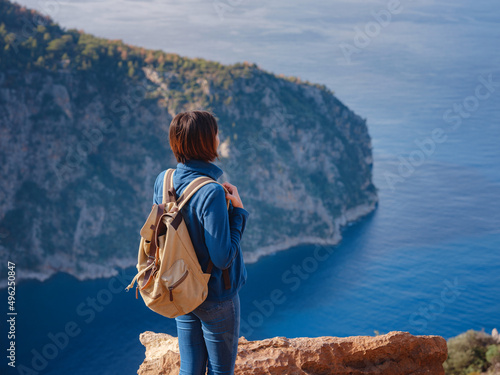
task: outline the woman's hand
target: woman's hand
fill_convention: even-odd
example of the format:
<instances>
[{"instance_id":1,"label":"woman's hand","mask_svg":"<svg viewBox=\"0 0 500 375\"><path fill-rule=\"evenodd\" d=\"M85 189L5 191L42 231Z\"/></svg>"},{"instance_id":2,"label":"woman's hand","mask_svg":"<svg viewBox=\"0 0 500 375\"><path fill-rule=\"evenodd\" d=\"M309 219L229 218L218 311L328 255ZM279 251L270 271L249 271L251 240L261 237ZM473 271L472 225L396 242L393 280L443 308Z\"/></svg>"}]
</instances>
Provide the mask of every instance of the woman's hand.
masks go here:
<instances>
[{"instance_id":1,"label":"woman's hand","mask_svg":"<svg viewBox=\"0 0 500 375\"><path fill-rule=\"evenodd\" d=\"M228 193L226 193L226 197L228 200L229 198L232 203L233 207L235 207L244 208L236 186L233 185L225 181L222 185L228 190Z\"/></svg>"}]
</instances>

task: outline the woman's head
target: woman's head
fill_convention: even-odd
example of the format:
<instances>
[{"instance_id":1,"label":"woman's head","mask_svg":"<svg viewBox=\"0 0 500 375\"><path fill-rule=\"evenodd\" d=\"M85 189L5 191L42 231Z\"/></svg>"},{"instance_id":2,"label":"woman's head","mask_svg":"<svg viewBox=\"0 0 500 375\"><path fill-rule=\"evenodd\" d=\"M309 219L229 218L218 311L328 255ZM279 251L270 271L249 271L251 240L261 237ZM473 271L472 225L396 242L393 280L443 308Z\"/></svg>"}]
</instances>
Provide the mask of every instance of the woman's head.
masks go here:
<instances>
[{"instance_id":1,"label":"woman's head","mask_svg":"<svg viewBox=\"0 0 500 375\"><path fill-rule=\"evenodd\" d=\"M195 110L193 111L188 111L177 114L173 119L170 125L169 132L169 140L171 148L178 162L185 163L186 160L195 159L202 160L210 162L215 160L218 156L217 150L218 144L218 127L216 119L210 112L206 111Z\"/></svg>"}]
</instances>

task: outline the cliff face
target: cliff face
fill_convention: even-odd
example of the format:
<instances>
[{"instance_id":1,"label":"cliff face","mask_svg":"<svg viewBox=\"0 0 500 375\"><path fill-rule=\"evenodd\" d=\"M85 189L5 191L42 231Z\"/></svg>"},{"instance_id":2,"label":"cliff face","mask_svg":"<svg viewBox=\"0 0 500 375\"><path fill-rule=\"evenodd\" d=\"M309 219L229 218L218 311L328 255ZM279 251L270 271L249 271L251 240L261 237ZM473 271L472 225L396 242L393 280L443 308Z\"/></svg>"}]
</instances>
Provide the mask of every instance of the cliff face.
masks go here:
<instances>
[{"instance_id":1,"label":"cliff face","mask_svg":"<svg viewBox=\"0 0 500 375\"><path fill-rule=\"evenodd\" d=\"M406 332L394 332L374 337L366 336L359 336L343 338L328 337L308 338L292 338L278 337L257 341L248 341L242 336L239 341L235 370L235 374L255 375L274 374L312 375L317 374L356 375L382 374L387 375L414 375L421 374L444 375L443 364L447 357L446 340L439 336L414 336ZM147 331L140 335L140 340L146 349L146 357L137 373L142 375L165 374L178 374L180 363L177 338L164 334L159 334Z\"/></svg>"},{"instance_id":2,"label":"cliff face","mask_svg":"<svg viewBox=\"0 0 500 375\"><path fill-rule=\"evenodd\" d=\"M68 272L80 278L115 275L114 268L135 265L139 230L151 206L154 180L159 171L177 165L169 148L166 131L173 115L185 109L209 109L217 115L220 127L221 157L217 163L225 170L225 178L238 186L246 207L252 213L242 245L247 260L253 261L261 254L303 242L338 243L341 226L372 211L377 203L376 189L372 182L372 161L371 142L365 121L342 104L327 88L292 78L280 78L248 63L227 66L200 59L186 59L177 55L125 45L120 41L100 39L76 30L63 30L49 19L4 0L0 0L0 258L17 263L19 278L34 277L43 279L58 271ZM1 269L0 279L6 278L6 269Z\"/></svg>"}]
</instances>

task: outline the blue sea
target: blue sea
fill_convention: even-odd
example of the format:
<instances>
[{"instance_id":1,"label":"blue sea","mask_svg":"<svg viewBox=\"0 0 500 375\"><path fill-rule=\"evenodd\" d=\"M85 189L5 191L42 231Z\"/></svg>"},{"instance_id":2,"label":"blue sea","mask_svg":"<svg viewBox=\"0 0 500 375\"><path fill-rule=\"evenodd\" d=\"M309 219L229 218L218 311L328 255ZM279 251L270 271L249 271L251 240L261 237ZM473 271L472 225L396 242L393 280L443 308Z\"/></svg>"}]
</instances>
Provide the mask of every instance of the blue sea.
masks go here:
<instances>
[{"instance_id":1,"label":"blue sea","mask_svg":"<svg viewBox=\"0 0 500 375\"><path fill-rule=\"evenodd\" d=\"M402 1L392 14L387 1L312 1L302 4L279 1L232 2L224 15L218 14L211 2L169 2L126 3L130 6L115 7L115 2L61 1L53 15L56 21L106 37L194 57L199 56L227 63L248 60L267 70L325 84L348 106L367 121L373 144L375 186L379 188L379 205L373 213L342 229L343 242L331 247L301 246L260 258L257 263L247 265L248 281L241 291L241 334L251 341L275 336L298 337L369 335L399 330L418 335L441 335L447 339L470 329L490 331L500 327L500 165L500 3L489 1ZM17 371L23 365L42 374L135 374L144 357L144 348L139 341L139 334L148 330L176 335L175 321L152 313L133 293L124 293L123 286L133 277L135 268L128 268L117 278L82 281L61 273L44 282L27 281L17 284ZM41 2L33 0L20 2L39 9ZM6 301L6 290L1 290L1 300Z\"/></svg>"}]
</instances>

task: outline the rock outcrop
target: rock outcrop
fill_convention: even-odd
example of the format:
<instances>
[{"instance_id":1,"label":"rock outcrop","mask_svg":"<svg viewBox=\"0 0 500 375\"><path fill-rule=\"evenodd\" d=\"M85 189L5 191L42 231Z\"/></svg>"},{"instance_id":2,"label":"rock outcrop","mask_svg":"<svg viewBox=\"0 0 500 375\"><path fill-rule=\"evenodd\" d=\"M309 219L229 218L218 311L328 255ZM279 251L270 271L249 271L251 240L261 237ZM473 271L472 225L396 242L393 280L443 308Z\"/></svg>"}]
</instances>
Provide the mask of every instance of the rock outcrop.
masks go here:
<instances>
[{"instance_id":1,"label":"rock outcrop","mask_svg":"<svg viewBox=\"0 0 500 375\"><path fill-rule=\"evenodd\" d=\"M243 336L239 340L238 353L234 374L249 375L278 374L288 375L311 374L361 375L374 374L392 375L444 374L442 363L447 359L447 349L446 340L439 336L414 336L406 332L393 331L386 334L373 337L369 336L357 336L342 338L333 337L297 338L276 337L257 341L247 341ZM167 334L146 331L140 335L140 341L146 348L146 357L138 371L138 375L178 374L180 362L177 339Z\"/></svg>"}]
</instances>

